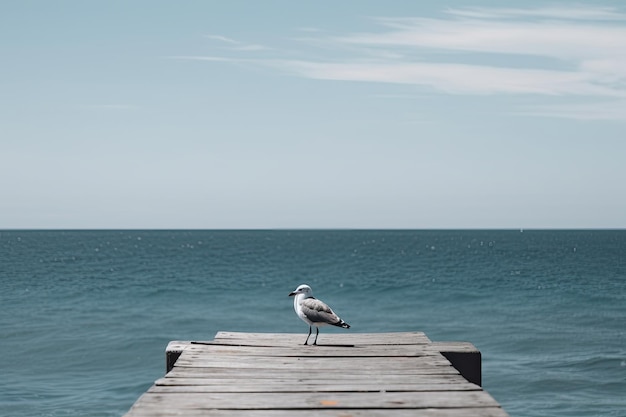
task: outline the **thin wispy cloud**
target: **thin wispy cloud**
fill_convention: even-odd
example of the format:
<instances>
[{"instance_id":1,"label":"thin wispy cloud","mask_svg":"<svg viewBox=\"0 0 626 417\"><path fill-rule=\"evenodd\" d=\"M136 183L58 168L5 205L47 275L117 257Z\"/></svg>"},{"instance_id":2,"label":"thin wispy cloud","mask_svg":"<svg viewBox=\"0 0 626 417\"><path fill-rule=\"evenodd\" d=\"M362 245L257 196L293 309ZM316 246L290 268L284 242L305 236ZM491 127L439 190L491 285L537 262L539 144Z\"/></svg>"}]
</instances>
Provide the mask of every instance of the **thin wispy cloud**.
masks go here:
<instances>
[{"instance_id":1,"label":"thin wispy cloud","mask_svg":"<svg viewBox=\"0 0 626 417\"><path fill-rule=\"evenodd\" d=\"M439 49L451 52L484 52L488 53L539 56L568 60L582 60L615 55L624 57L626 41L626 27L622 25L599 24L564 21L501 21L477 19L434 19L386 18L377 20L378 25L386 27L387 31L380 33L353 34L334 39L338 42L362 46L410 49L418 53L422 49Z\"/></svg>"},{"instance_id":2,"label":"thin wispy cloud","mask_svg":"<svg viewBox=\"0 0 626 417\"><path fill-rule=\"evenodd\" d=\"M462 9L448 9L446 13L464 17L484 19L527 18L551 18L561 20L565 19L582 20L626 20L626 15L613 7L600 7L602 6L590 7L570 5L566 7L544 7L527 9L519 8L496 8L470 7Z\"/></svg>"},{"instance_id":3,"label":"thin wispy cloud","mask_svg":"<svg viewBox=\"0 0 626 417\"><path fill-rule=\"evenodd\" d=\"M612 97L626 97L624 92L590 81L585 73L529 69L509 68L460 64L426 63L326 63L299 61L266 61L264 65L274 65L299 75L314 79L390 83L431 87L452 94L495 94L499 93L516 94L529 94L562 95L573 94Z\"/></svg>"},{"instance_id":4,"label":"thin wispy cloud","mask_svg":"<svg viewBox=\"0 0 626 417\"><path fill-rule=\"evenodd\" d=\"M626 100L617 100L615 101L594 101L583 103L576 103L553 105L538 105L517 111L516 114L524 116L562 118L574 118L580 120L603 120L607 121L616 120L626 120Z\"/></svg>"},{"instance_id":5,"label":"thin wispy cloud","mask_svg":"<svg viewBox=\"0 0 626 417\"><path fill-rule=\"evenodd\" d=\"M222 43L222 47L232 50L237 51L259 51L267 50L272 49L266 46L258 44L242 42L225 36L219 35L206 35L205 38Z\"/></svg>"},{"instance_id":6,"label":"thin wispy cloud","mask_svg":"<svg viewBox=\"0 0 626 417\"><path fill-rule=\"evenodd\" d=\"M381 17L370 20L374 26L371 31L330 36L319 35L312 40L294 38L301 46L301 56L260 57L246 61L250 65L266 66L300 77L323 80L404 84L431 89L448 94L470 94L483 95L496 94L588 97L606 101L626 99L626 13L611 7L578 7L567 5L562 7L524 8L468 8L444 10L439 18L405 17ZM212 34L211 39L229 45L232 49L245 46L242 42ZM553 115L580 114L576 109L562 109L562 114L551 107ZM616 117L626 120L626 116L610 112ZM219 60L214 57L208 58L198 57L194 59Z\"/></svg>"},{"instance_id":7,"label":"thin wispy cloud","mask_svg":"<svg viewBox=\"0 0 626 417\"><path fill-rule=\"evenodd\" d=\"M230 44L238 44L241 43L233 39L220 35L206 35L205 37L209 39L227 43Z\"/></svg>"},{"instance_id":8,"label":"thin wispy cloud","mask_svg":"<svg viewBox=\"0 0 626 417\"><path fill-rule=\"evenodd\" d=\"M187 61L199 61L220 62L243 62L246 60L236 59L220 56L210 56L188 55L182 55L180 56L172 56L166 57L167 59Z\"/></svg>"}]
</instances>

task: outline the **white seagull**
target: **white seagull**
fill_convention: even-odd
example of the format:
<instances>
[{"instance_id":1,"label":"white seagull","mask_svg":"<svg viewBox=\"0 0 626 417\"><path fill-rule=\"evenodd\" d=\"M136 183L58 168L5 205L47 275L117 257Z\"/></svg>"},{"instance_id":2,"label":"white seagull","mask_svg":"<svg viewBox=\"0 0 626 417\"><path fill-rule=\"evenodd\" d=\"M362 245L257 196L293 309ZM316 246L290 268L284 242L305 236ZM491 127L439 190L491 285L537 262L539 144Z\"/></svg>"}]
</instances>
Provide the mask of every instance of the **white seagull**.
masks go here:
<instances>
[{"instance_id":1,"label":"white seagull","mask_svg":"<svg viewBox=\"0 0 626 417\"><path fill-rule=\"evenodd\" d=\"M311 287L307 285L303 284L296 288L296 290L290 293L289 296L295 296L294 301L294 309L297 315L305 322L309 325L309 332L304 345L307 345L310 336L312 331L312 326L316 326L316 336L313 345L316 345L318 335L320 326L332 325L344 328L350 328L350 325L345 322L333 312L329 306L320 300L313 297Z\"/></svg>"}]
</instances>

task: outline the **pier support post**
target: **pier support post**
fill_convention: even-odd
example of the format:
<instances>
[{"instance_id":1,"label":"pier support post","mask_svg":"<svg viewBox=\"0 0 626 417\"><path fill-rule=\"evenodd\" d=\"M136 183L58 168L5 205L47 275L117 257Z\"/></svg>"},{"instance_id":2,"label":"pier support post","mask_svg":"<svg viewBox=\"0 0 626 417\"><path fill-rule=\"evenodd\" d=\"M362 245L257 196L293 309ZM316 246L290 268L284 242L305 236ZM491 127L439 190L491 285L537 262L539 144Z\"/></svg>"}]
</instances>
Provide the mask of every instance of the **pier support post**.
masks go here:
<instances>
[{"instance_id":1,"label":"pier support post","mask_svg":"<svg viewBox=\"0 0 626 417\"><path fill-rule=\"evenodd\" d=\"M185 348L192 343L189 341L170 341L166 349L166 373L170 372L174 366L175 363L181 355Z\"/></svg>"},{"instance_id":2,"label":"pier support post","mask_svg":"<svg viewBox=\"0 0 626 417\"><path fill-rule=\"evenodd\" d=\"M469 381L479 386L482 386L482 374L481 353L473 344L466 342L432 342L432 347L439 351L442 355L448 359L454 368L457 369L462 376Z\"/></svg>"}]
</instances>

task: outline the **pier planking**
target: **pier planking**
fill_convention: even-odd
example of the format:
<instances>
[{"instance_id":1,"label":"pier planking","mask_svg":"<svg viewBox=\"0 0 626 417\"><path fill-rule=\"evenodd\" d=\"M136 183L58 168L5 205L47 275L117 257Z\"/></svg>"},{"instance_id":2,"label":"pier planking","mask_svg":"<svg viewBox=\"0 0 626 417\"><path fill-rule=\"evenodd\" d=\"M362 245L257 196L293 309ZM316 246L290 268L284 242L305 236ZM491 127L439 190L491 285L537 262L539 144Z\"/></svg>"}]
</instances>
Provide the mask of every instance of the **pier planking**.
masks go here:
<instances>
[{"instance_id":1,"label":"pier planking","mask_svg":"<svg viewBox=\"0 0 626 417\"><path fill-rule=\"evenodd\" d=\"M214 416L218 417L315 416L357 417L361 416L490 417L505 417L509 416L491 396L478 385L462 375L444 354L456 355L457 362L480 360L480 353L469 343L433 343L422 332L380 333L367 334L359 333L324 334L318 341L318 346L303 346L303 334L219 332L211 342L171 342L166 355L169 372L141 396L124 417ZM470 366L475 373L476 364Z\"/></svg>"}]
</instances>

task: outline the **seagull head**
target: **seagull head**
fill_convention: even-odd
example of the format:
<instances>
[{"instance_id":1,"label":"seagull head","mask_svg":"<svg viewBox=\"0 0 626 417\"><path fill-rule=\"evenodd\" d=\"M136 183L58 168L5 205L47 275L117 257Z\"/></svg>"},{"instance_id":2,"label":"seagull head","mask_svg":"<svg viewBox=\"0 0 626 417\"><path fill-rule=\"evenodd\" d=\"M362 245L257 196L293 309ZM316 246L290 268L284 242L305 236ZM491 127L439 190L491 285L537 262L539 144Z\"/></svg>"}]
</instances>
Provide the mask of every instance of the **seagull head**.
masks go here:
<instances>
[{"instance_id":1,"label":"seagull head","mask_svg":"<svg viewBox=\"0 0 626 417\"><path fill-rule=\"evenodd\" d=\"M307 297L312 296L312 291L311 287L305 284L302 284L297 287L294 291L289 294L289 296L294 296L300 294L304 294L306 298Z\"/></svg>"}]
</instances>

